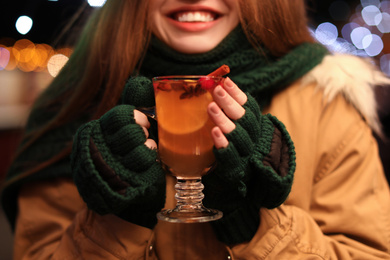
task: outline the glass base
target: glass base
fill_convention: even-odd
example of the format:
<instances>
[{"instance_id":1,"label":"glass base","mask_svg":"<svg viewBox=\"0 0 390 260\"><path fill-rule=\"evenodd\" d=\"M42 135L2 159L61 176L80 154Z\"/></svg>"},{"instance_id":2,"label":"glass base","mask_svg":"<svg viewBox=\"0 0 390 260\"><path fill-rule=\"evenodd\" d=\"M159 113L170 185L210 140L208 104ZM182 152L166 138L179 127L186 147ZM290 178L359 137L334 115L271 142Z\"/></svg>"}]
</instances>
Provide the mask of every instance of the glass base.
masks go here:
<instances>
[{"instance_id":1,"label":"glass base","mask_svg":"<svg viewBox=\"0 0 390 260\"><path fill-rule=\"evenodd\" d=\"M175 223L197 223L213 221L222 218L223 215L221 211L216 210L212 209L208 209L204 207L199 209L189 210L171 209L162 211L157 214L157 219L165 221Z\"/></svg>"},{"instance_id":2,"label":"glass base","mask_svg":"<svg viewBox=\"0 0 390 260\"><path fill-rule=\"evenodd\" d=\"M177 177L177 184L175 185L176 193L175 197L177 201L177 206L173 209L169 209L161 211L157 214L157 218L164 221L176 223L196 223L213 221L222 218L223 215L222 212L214 209L209 209L203 206L202 201L204 197L203 190L204 186L201 182L201 177L189 178L183 178Z\"/></svg>"}]
</instances>

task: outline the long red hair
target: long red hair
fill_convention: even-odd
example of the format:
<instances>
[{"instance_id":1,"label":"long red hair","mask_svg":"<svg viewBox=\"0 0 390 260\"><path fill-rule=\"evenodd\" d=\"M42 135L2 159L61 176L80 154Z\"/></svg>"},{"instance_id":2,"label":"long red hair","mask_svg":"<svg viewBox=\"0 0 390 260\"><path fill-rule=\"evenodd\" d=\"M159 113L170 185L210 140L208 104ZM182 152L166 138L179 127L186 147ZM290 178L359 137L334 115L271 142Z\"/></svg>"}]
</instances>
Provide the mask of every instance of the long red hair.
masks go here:
<instances>
[{"instance_id":1,"label":"long red hair","mask_svg":"<svg viewBox=\"0 0 390 260\"><path fill-rule=\"evenodd\" d=\"M37 100L35 107L42 107L55 105L60 108L56 116L39 128L25 135L25 144L20 148L19 153L26 149L43 135L52 129L65 124L80 115L80 112L91 111L91 119L98 118L115 105L120 97L124 85L129 75L135 72L143 56L151 34L148 21L148 0L108 0L102 8L96 10L91 16L84 29L71 57L66 65L50 85L45 93ZM237 5L240 15L241 24L248 38L256 49L261 44L267 48L276 56L282 56L301 43L314 41L307 27L307 21L304 0L238 0ZM26 171L11 182L38 171L63 158L71 152L71 143L67 148L47 161L41 162L35 167Z\"/></svg>"}]
</instances>

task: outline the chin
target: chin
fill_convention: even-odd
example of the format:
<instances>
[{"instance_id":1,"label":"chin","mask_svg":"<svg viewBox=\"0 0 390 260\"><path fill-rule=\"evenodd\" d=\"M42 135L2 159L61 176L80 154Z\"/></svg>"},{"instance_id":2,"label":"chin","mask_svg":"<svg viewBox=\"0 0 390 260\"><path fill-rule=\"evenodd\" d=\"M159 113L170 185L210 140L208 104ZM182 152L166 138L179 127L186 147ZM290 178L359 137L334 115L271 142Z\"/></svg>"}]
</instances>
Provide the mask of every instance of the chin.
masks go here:
<instances>
[{"instance_id":1,"label":"chin","mask_svg":"<svg viewBox=\"0 0 390 260\"><path fill-rule=\"evenodd\" d=\"M198 39L200 38L183 39L179 41L175 41L167 44L170 46L170 47L179 52L187 54L198 54L205 53L214 49L223 39L217 40L214 37L213 41L208 40L206 40L211 38L207 37L206 39L204 38Z\"/></svg>"},{"instance_id":2,"label":"chin","mask_svg":"<svg viewBox=\"0 0 390 260\"><path fill-rule=\"evenodd\" d=\"M215 48L217 45L208 46L204 46L194 45L190 44L192 45L185 46L187 45L183 46L184 45L174 47L172 46L176 51L186 54L199 54L208 52Z\"/></svg>"}]
</instances>

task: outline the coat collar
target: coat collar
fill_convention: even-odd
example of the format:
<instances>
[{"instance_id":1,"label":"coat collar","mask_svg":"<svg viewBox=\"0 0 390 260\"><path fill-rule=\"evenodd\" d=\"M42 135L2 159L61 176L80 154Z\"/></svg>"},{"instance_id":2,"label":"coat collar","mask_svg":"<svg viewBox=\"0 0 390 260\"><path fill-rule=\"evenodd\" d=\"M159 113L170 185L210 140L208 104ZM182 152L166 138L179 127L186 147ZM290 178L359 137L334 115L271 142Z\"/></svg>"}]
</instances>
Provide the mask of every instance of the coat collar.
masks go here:
<instances>
[{"instance_id":1,"label":"coat collar","mask_svg":"<svg viewBox=\"0 0 390 260\"><path fill-rule=\"evenodd\" d=\"M327 102L332 101L336 95L341 94L360 112L374 132L382 136L381 124L377 112L377 107L374 89L375 86L390 85L390 79L384 75L381 71L377 69L371 60L347 54L334 54L325 56L322 62L302 78L302 84L307 85L315 82L317 86L324 91L325 97Z\"/></svg>"}]
</instances>

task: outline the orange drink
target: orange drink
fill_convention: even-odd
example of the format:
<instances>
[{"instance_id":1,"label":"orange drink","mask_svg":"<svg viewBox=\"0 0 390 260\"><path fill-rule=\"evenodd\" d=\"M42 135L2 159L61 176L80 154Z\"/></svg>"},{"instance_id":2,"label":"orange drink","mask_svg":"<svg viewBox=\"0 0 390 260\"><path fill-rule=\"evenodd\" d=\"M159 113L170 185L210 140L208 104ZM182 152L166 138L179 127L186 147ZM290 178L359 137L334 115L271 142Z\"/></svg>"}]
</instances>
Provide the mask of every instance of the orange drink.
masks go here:
<instances>
[{"instance_id":1,"label":"orange drink","mask_svg":"<svg viewBox=\"0 0 390 260\"><path fill-rule=\"evenodd\" d=\"M213 142L211 136L211 130L214 125L209 118L207 111L208 104L212 101L212 95L207 91L220 83L222 78L217 77L195 76L189 77L169 76L167 77L160 77L154 80L157 122L158 122L159 156L161 161L169 170L175 176L184 178L199 177L205 174L210 168L215 160L212 150L213 148Z\"/></svg>"},{"instance_id":2,"label":"orange drink","mask_svg":"<svg viewBox=\"0 0 390 260\"><path fill-rule=\"evenodd\" d=\"M158 127L158 150L160 161L166 170L175 176L177 181L175 188L176 192L175 197L177 203L174 209L166 209L159 212L156 217L160 220L176 223L192 223L213 221L221 218L223 214L219 210L205 208L202 203L204 196L202 191L204 187L201 181L202 176L207 173L215 161L213 153L213 141L211 135L211 130L214 125L208 116L207 105L213 100L209 90L222 83L223 77L205 76L164 76L153 78L153 82L156 104L155 108Z\"/></svg>"}]
</instances>

